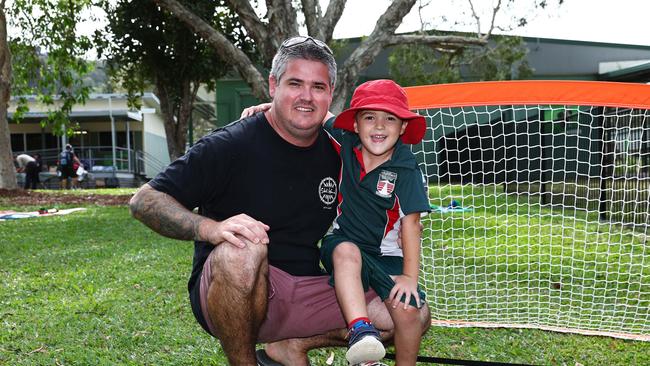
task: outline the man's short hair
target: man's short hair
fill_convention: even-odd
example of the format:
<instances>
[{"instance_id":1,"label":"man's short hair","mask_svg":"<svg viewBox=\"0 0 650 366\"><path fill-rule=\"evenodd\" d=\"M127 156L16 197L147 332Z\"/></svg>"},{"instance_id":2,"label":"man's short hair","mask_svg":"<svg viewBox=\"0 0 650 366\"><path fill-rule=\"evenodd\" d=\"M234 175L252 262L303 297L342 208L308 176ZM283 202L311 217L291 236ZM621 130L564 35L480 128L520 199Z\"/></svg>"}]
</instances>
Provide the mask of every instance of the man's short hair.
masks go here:
<instances>
[{"instance_id":1,"label":"man's short hair","mask_svg":"<svg viewBox=\"0 0 650 366\"><path fill-rule=\"evenodd\" d=\"M331 49L323 42L308 36L299 36L287 39L282 43L273 59L270 75L279 81L286 70L289 61L296 59L301 59L321 62L327 66L330 80L330 87L333 88L336 82L337 66Z\"/></svg>"}]
</instances>

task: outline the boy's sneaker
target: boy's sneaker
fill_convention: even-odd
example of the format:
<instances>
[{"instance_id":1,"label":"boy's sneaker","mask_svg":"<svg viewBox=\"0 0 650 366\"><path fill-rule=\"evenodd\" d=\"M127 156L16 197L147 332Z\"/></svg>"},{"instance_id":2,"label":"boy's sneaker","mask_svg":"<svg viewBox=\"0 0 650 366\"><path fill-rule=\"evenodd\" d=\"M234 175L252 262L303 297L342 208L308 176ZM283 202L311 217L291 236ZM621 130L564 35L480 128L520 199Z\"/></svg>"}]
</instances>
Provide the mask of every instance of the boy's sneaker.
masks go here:
<instances>
[{"instance_id":1,"label":"boy's sneaker","mask_svg":"<svg viewBox=\"0 0 650 366\"><path fill-rule=\"evenodd\" d=\"M362 322L364 323L352 329L349 334L349 341L348 350L346 354L346 358L350 365L354 365L369 361L377 361L382 359L385 355L385 350L383 344L381 343L379 333L373 325L367 322Z\"/></svg>"}]
</instances>

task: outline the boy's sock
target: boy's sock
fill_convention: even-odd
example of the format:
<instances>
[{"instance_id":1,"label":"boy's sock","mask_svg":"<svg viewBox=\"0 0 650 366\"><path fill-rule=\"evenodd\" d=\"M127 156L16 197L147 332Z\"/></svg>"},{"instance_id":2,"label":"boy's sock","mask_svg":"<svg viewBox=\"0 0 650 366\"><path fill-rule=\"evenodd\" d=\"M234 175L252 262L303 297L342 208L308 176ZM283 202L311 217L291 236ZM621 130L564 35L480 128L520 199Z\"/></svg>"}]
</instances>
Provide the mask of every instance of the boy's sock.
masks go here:
<instances>
[{"instance_id":1,"label":"boy's sock","mask_svg":"<svg viewBox=\"0 0 650 366\"><path fill-rule=\"evenodd\" d=\"M372 361L377 361L383 358L385 354L385 349L380 339L380 335L376 328L372 325L367 317L355 319L349 323L349 329L348 350L346 353L346 359L352 366L363 362Z\"/></svg>"},{"instance_id":2,"label":"boy's sock","mask_svg":"<svg viewBox=\"0 0 650 366\"><path fill-rule=\"evenodd\" d=\"M371 324L370 319L367 317L361 317L354 319L348 323L348 328L350 331L364 324L364 323Z\"/></svg>"}]
</instances>

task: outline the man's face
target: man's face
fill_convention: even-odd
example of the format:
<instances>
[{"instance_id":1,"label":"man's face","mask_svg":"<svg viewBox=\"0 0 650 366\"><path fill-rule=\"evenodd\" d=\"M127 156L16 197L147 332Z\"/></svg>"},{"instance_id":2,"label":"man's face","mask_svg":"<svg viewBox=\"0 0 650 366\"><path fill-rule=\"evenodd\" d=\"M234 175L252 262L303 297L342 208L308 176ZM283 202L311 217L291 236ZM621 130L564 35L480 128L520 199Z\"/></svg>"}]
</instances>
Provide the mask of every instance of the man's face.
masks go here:
<instances>
[{"instance_id":1,"label":"man's face","mask_svg":"<svg viewBox=\"0 0 650 366\"><path fill-rule=\"evenodd\" d=\"M330 86L330 80L327 66L321 62L301 59L295 59L288 62L286 70L278 82L273 76L269 80L270 94L273 99L271 113L273 119L272 124L275 130L287 141L297 146L308 146L315 140L316 136L331 103L333 90Z\"/></svg>"}]
</instances>

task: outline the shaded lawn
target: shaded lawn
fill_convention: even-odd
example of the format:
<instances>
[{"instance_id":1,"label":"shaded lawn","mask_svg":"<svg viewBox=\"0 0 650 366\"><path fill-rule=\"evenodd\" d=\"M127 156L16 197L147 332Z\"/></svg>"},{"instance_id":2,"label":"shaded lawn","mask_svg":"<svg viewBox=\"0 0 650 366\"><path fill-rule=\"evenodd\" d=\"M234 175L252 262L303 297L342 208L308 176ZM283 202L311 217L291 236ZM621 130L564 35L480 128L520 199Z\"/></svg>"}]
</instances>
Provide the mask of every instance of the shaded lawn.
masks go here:
<instances>
[{"instance_id":1,"label":"shaded lawn","mask_svg":"<svg viewBox=\"0 0 650 366\"><path fill-rule=\"evenodd\" d=\"M191 266L192 244L162 238L131 218L126 207L104 207L88 206L88 211L65 216L39 218L0 223L0 364L15 365L109 365L113 364L144 365L225 365L226 361L217 342L203 332L192 316L187 298L186 282ZM499 329L452 329L434 327L427 335L419 354L440 357L533 364L574 365L578 362L584 365L637 365L650 364L650 343L562 334L533 330ZM331 351L335 353L335 365L345 365L342 350L325 349L310 352L312 364L323 366Z\"/></svg>"}]
</instances>

